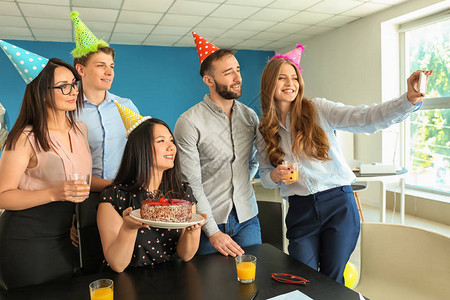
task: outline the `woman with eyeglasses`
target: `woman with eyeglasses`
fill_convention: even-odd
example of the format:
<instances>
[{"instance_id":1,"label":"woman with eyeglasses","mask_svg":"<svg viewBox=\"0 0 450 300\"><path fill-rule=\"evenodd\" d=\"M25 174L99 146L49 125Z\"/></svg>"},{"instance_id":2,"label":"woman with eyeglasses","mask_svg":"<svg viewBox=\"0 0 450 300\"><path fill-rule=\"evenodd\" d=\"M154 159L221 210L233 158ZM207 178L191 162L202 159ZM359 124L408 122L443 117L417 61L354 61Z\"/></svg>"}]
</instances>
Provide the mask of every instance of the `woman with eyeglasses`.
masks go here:
<instances>
[{"instance_id":1,"label":"woman with eyeglasses","mask_svg":"<svg viewBox=\"0 0 450 300\"><path fill-rule=\"evenodd\" d=\"M82 93L79 76L72 66L56 58L51 58L42 70L26 87L22 105L18 118L7 138L0 161L0 208L6 209L0 217L0 286L5 289L20 287L73 276L75 248L71 244L70 231L75 211L75 204L88 197L89 192L84 191L80 182L68 180L70 173L90 174L92 164L87 138L87 128L83 123L74 119L75 114L82 104Z\"/></svg>"}]
</instances>

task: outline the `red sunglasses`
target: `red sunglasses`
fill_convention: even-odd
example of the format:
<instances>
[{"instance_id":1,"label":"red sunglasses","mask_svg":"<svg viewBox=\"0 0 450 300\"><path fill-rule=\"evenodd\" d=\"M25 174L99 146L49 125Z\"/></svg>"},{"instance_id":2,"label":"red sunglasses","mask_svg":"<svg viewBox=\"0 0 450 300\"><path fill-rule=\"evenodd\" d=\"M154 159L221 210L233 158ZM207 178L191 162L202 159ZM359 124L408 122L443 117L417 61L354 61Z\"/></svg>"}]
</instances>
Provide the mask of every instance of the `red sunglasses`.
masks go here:
<instances>
[{"instance_id":1,"label":"red sunglasses","mask_svg":"<svg viewBox=\"0 0 450 300\"><path fill-rule=\"evenodd\" d=\"M298 276L289 274L281 273L272 273L271 276L271 278L277 281L282 283L301 284L305 285L310 282L308 280Z\"/></svg>"}]
</instances>

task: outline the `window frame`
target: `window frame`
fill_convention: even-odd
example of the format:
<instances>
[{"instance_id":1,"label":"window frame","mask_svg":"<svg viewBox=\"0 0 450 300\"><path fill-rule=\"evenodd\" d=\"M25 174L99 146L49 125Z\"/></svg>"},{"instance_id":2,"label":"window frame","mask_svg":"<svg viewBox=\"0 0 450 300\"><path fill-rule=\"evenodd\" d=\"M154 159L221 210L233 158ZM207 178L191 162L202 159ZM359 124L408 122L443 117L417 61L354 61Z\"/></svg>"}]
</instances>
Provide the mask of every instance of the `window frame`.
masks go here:
<instances>
[{"instance_id":1,"label":"window frame","mask_svg":"<svg viewBox=\"0 0 450 300\"><path fill-rule=\"evenodd\" d=\"M399 40L400 73L400 92L405 93L407 89L407 78L408 78L406 62L406 40L405 36L407 31L413 30L422 27L450 19L450 9L436 14L421 18L401 24L398 28ZM410 118L408 118L400 125L400 133L402 144L400 148L401 156L401 162L403 166L406 166L406 162L410 159L409 149L410 135ZM425 98L422 106L420 110L445 109L450 109L450 96L439 97ZM450 192L438 191L428 187L405 184L406 188L418 191L430 192L441 195L450 196ZM409 69L410 73L413 71Z\"/></svg>"}]
</instances>

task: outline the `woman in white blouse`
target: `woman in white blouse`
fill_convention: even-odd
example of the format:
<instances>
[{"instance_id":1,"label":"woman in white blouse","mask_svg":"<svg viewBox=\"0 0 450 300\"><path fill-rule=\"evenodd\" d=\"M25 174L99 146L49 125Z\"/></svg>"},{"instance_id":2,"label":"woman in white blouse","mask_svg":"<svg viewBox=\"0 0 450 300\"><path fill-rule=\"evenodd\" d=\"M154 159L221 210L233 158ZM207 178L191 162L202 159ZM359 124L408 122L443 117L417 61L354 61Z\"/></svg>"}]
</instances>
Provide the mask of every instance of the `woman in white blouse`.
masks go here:
<instances>
[{"instance_id":1,"label":"woman in white blouse","mask_svg":"<svg viewBox=\"0 0 450 300\"><path fill-rule=\"evenodd\" d=\"M363 105L355 107L333 102L320 98L307 99L303 97L304 85L298 65L300 57L297 61L288 56L277 55L268 63L263 72L261 82L261 96L262 116L257 139L257 146L259 153L261 183L267 188L281 188L281 196L289 198L289 209L286 219L290 255L315 269L344 284L343 272L346 264L355 247L360 231L359 215L350 184L355 180L355 176L346 163L334 135L334 130L344 130L356 133L372 133L403 120L412 112L420 107L424 94L417 91L418 80L421 71L414 72L408 79L408 91L397 99L369 107ZM283 161L295 162L298 170L298 181L292 165L285 165ZM426 75L431 75L432 71L426 71Z\"/></svg>"}]
</instances>

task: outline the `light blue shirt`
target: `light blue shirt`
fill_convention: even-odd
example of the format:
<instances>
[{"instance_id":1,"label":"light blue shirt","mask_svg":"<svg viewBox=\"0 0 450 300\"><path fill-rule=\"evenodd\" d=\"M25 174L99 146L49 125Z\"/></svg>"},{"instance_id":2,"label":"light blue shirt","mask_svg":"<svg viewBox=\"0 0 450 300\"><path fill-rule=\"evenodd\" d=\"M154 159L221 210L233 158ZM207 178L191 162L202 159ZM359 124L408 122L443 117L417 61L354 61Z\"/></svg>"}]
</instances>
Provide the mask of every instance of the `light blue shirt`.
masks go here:
<instances>
[{"instance_id":1,"label":"light blue shirt","mask_svg":"<svg viewBox=\"0 0 450 300\"><path fill-rule=\"evenodd\" d=\"M396 99L369 107L365 105L351 106L326 100L322 98L315 98L311 100L317 108L319 125L325 132L330 143L329 156L332 160L326 161L320 161L312 159L297 158L293 157L290 134L290 128L280 124L279 134L281 138L280 146L285 154L284 160L299 162L299 180L293 184L287 185L274 183L269 174L274 168L266 159L265 145L261 133L257 130L257 141L258 157L260 165L260 179L263 186L272 189L280 187L282 197L297 195L304 196L344 185L350 185L356 178L346 161L339 147L333 130L343 130L358 134L363 133L372 133L390 126L403 120L418 107L409 102L405 94ZM285 124L290 124L289 114Z\"/></svg>"},{"instance_id":2,"label":"light blue shirt","mask_svg":"<svg viewBox=\"0 0 450 300\"><path fill-rule=\"evenodd\" d=\"M88 128L88 140L93 161L92 166L92 174L93 176L109 180L114 180L119 167L127 140L125 136L126 130L114 100L133 111L139 113L139 111L130 99L121 98L107 91L105 99L100 105L95 104L91 102L84 95L84 107L78 118L86 124Z\"/></svg>"}]
</instances>

